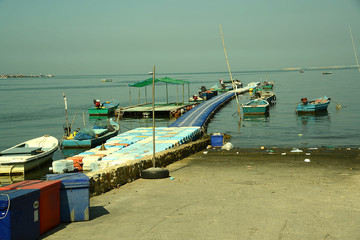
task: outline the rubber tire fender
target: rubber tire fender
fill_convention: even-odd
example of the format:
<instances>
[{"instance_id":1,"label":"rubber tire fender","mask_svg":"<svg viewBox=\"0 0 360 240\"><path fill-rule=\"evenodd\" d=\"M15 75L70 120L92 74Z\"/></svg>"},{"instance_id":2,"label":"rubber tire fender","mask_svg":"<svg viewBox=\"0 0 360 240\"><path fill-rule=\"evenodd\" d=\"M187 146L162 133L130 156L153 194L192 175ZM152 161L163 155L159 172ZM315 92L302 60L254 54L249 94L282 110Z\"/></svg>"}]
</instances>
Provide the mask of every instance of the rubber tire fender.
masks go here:
<instances>
[{"instance_id":1,"label":"rubber tire fender","mask_svg":"<svg viewBox=\"0 0 360 240\"><path fill-rule=\"evenodd\" d=\"M148 179L156 179L165 178L169 177L169 170L164 168L156 167L152 167L141 171L141 178Z\"/></svg>"}]
</instances>

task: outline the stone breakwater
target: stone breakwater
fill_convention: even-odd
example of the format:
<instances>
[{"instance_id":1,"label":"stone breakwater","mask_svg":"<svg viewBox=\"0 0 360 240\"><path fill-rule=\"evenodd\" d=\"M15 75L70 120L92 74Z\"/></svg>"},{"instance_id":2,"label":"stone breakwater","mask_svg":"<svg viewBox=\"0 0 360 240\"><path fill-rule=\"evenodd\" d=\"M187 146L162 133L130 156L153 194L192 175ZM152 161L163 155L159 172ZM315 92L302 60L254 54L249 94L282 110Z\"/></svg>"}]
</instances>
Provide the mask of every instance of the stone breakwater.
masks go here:
<instances>
[{"instance_id":1,"label":"stone breakwater","mask_svg":"<svg viewBox=\"0 0 360 240\"><path fill-rule=\"evenodd\" d=\"M42 75L44 74L38 75L32 75L16 74L0 74L0 79L13 78L29 78L46 77L53 77L55 76L51 74L47 75Z\"/></svg>"},{"instance_id":2,"label":"stone breakwater","mask_svg":"<svg viewBox=\"0 0 360 240\"><path fill-rule=\"evenodd\" d=\"M140 159L130 160L120 164L104 169L93 172L87 173L90 179L90 197L100 195L113 189L118 188L123 185L131 182L141 177L141 171L148 168L152 167L152 156L147 156ZM210 144L210 137L204 137L202 139L160 152L155 154L155 159L156 167L164 167L170 164L180 160L204 149Z\"/></svg>"}]
</instances>

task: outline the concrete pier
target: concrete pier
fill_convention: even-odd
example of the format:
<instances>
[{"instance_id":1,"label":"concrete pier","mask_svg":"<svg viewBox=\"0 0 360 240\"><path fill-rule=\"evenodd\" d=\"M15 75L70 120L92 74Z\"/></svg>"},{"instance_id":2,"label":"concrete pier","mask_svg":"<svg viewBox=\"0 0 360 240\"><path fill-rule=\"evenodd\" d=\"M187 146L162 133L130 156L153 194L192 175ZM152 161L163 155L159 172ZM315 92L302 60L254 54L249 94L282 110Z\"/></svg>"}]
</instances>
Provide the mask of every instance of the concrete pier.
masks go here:
<instances>
[{"instance_id":1,"label":"concrete pier","mask_svg":"<svg viewBox=\"0 0 360 240\"><path fill-rule=\"evenodd\" d=\"M360 218L358 213L360 208L360 153L358 149L344 150L331 150L327 149L311 151L311 155L304 153L291 153L289 149L274 149L270 152L266 150L236 149L229 151L220 151L216 149L199 152L168 166L171 178L154 180L140 179L96 197L90 199L90 221L62 224L44 235L42 239L119 239L185 239L251 239L256 240L271 239L358 239L360 232L359 226ZM310 162L303 161L310 158Z\"/></svg>"}]
</instances>

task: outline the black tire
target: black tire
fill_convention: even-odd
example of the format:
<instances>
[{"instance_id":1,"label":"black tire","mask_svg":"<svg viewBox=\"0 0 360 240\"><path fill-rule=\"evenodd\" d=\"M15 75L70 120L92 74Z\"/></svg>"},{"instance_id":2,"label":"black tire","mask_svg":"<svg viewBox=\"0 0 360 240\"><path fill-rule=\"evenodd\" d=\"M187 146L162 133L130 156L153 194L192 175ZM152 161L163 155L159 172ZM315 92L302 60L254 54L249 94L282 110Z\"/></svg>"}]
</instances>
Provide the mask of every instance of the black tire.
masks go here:
<instances>
[{"instance_id":1,"label":"black tire","mask_svg":"<svg viewBox=\"0 0 360 240\"><path fill-rule=\"evenodd\" d=\"M276 95L274 95L273 100L276 101Z\"/></svg>"},{"instance_id":2,"label":"black tire","mask_svg":"<svg viewBox=\"0 0 360 240\"><path fill-rule=\"evenodd\" d=\"M167 169L163 168L155 167L156 168L152 167L141 171L141 177L145 179L156 179L165 178L169 177L169 171Z\"/></svg>"}]
</instances>

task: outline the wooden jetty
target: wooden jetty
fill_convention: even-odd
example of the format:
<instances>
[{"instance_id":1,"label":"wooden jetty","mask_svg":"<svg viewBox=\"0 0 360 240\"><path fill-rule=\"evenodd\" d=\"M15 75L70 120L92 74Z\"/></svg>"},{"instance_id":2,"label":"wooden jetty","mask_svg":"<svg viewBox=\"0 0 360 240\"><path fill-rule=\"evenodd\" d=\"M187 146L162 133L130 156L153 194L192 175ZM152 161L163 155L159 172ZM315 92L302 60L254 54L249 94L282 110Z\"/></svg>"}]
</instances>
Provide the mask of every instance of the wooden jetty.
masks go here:
<instances>
[{"instance_id":1,"label":"wooden jetty","mask_svg":"<svg viewBox=\"0 0 360 240\"><path fill-rule=\"evenodd\" d=\"M154 79L154 83L163 83L166 88L166 103L156 103L154 113L155 111L155 117L170 117L178 117L175 115L180 115L193 107L195 103L185 102L185 84L189 85L188 86L188 100L189 96L189 86L190 82L181 80L174 79L166 77L159 79ZM131 84L127 85L130 87L129 92L130 98L129 100L130 106L122 108L115 112L116 115L120 111L122 117L152 117L153 106L151 102L147 102L147 96L146 87L153 84L153 77L148 79ZM168 95L168 84L176 85L176 97L177 101L174 103L169 102ZM131 88L135 88L139 89L138 104L136 105L131 105ZM140 88L145 88L145 103L140 103ZM178 87L182 85L182 102L179 98Z\"/></svg>"},{"instance_id":2,"label":"wooden jetty","mask_svg":"<svg viewBox=\"0 0 360 240\"><path fill-rule=\"evenodd\" d=\"M194 103L156 103L155 106L155 117L166 118L170 118L175 117L176 113L183 113L191 109L194 105ZM131 106L123 108L123 113L122 117L152 117L152 113L153 109L152 103L143 103L145 104L134 105L136 106Z\"/></svg>"}]
</instances>

